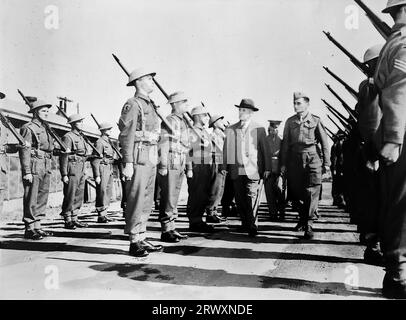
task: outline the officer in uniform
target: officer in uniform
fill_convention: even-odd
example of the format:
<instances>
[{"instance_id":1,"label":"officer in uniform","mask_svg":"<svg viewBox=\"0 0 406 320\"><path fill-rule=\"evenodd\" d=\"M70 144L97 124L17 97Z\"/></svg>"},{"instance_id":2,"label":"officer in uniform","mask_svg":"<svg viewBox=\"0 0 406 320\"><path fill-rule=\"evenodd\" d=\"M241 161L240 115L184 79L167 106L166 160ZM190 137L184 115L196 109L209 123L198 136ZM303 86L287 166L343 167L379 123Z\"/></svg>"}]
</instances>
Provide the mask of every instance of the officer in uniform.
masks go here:
<instances>
[{"instance_id":1,"label":"officer in uniform","mask_svg":"<svg viewBox=\"0 0 406 320\"><path fill-rule=\"evenodd\" d=\"M49 109L52 105L44 102L35 98L27 97L31 104L31 108L28 112L33 114L32 121L23 125L20 130L21 135L28 144L19 151L24 190L23 203L23 221L25 224L25 239L40 240L44 237L52 235L52 233L42 230L40 221L40 217L45 210L47 204L50 186L52 159L52 155L54 148L54 140L41 123L40 119L45 122L48 116Z\"/></svg>"},{"instance_id":2,"label":"officer in uniform","mask_svg":"<svg viewBox=\"0 0 406 320\"><path fill-rule=\"evenodd\" d=\"M123 159L123 174L126 180L126 196L125 219L126 223L125 228L125 233L129 235L130 243L129 255L139 257L145 256L152 252L157 252L163 249L161 245L155 245L146 240L146 230L147 222L151 213L156 175L157 155L157 145L159 137L159 130L160 122L155 110L155 103L149 98L155 87L153 77L156 73L141 69L137 69L130 74L127 86L135 86L136 91L134 96L127 100L122 109L119 124L120 133L119 138Z\"/></svg>"},{"instance_id":3,"label":"officer in uniform","mask_svg":"<svg viewBox=\"0 0 406 320\"><path fill-rule=\"evenodd\" d=\"M285 210L284 182L280 174L280 168L279 163L280 149L282 140L278 135L278 128L281 122L278 120L269 120L268 136L266 137L267 151L266 157L271 158L271 173L268 179L264 183L269 212L272 221L284 220Z\"/></svg>"},{"instance_id":4,"label":"officer in uniform","mask_svg":"<svg viewBox=\"0 0 406 320\"><path fill-rule=\"evenodd\" d=\"M181 188L184 178L186 169L187 178L192 178L193 174L192 165L188 156L190 150L189 131L187 122L183 117L183 113L187 112L188 106L188 99L183 92L175 92L169 96L168 102L172 108L172 113L166 118L174 131L171 135L165 127L161 126L161 138L159 144L159 151L158 178L161 191L160 196L160 202L159 217L162 229L161 240L165 242L178 242L183 239L188 237L180 233L176 230L175 221L178 214L177 206Z\"/></svg>"},{"instance_id":5,"label":"officer in uniform","mask_svg":"<svg viewBox=\"0 0 406 320\"><path fill-rule=\"evenodd\" d=\"M406 150L405 146L406 110L405 104L406 98L406 0L389 0L387 6L382 12L390 14L395 23L388 39L380 54L374 77L374 82L377 88L379 96L379 102L382 112L382 117L377 134L378 140L377 148L380 152L381 164L380 162L382 205L382 220L380 224L382 228L381 246L384 257L386 273L383 282L383 296L390 298L406 298L406 169Z\"/></svg>"},{"instance_id":6,"label":"officer in uniform","mask_svg":"<svg viewBox=\"0 0 406 320\"><path fill-rule=\"evenodd\" d=\"M98 223L106 223L113 220L107 217L107 210L110 204L112 195L113 181L113 173L114 151L111 145L109 138L112 127L109 123L101 123L99 129L101 132L101 137L95 142L95 147L102 156L102 158L95 156L92 162L93 173L96 185L96 210L98 214Z\"/></svg>"},{"instance_id":7,"label":"officer in uniform","mask_svg":"<svg viewBox=\"0 0 406 320\"><path fill-rule=\"evenodd\" d=\"M373 78L382 45L377 45L368 49L364 56L364 63L368 65L370 72L369 77L361 83L359 87L358 102L356 108L358 116L357 126L360 137L360 156L358 162L358 202L359 221L358 228L361 234L360 238L366 245L366 249L364 253L364 259L366 263L382 265L382 255L380 248L378 232L379 222L379 175L377 171L379 166L378 157L379 151L375 149L374 140L374 136L378 128L382 115L379 105L379 97L374 85Z\"/></svg>"},{"instance_id":8,"label":"officer in uniform","mask_svg":"<svg viewBox=\"0 0 406 320\"><path fill-rule=\"evenodd\" d=\"M327 171L330 164L329 148L327 139L327 135L319 117L311 114L308 110L310 100L306 94L299 92L294 92L294 107L296 114L288 119L285 124L282 147L281 148L281 174L287 176L288 187L294 200L299 201L299 222L295 230L305 231L304 239L312 239L314 235L313 230L313 221L315 218L315 211L318 207L320 188L322 181L322 171ZM323 156L321 159L318 153L316 146L317 142L321 144Z\"/></svg>"},{"instance_id":9,"label":"officer in uniform","mask_svg":"<svg viewBox=\"0 0 406 320\"><path fill-rule=\"evenodd\" d=\"M224 121L224 116L216 115L212 115L209 120L209 128L214 128L211 137L213 142L212 147L211 179L208 203L206 210L206 222L211 223L220 223L226 221L226 217L222 216L218 213L217 209L223 196L226 176L227 172L223 160L223 149L225 136L224 132L226 127Z\"/></svg>"},{"instance_id":10,"label":"officer in uniform","mask_svg":"<svg viewBox=\"0 0 406 320\"><path fill-rule=\"evenodd\" d=\"M227 164L227 169L233 182L237 207L241 220L242 224L238 231L247 232L249 236L254 237L258 234L257 217L255 209L257 198L260 185L260 179L266 180L270 174L271 166L270 159L266 156L267 152L267 148L265 140L266 134L265 128L253 122L252 117L253 113L259 110L255 105L253 99L242 99L240 105L235 105L239 110L239 115L240 121L227 128L225 132L226 137L223 151L225 164Z\"/></svg>"},{"instance_id":11,"label":"officer in uniform","mask_svg":"<svg viewBox=\"0 0 406 320\"><path fill-rule=\"evenodd\" d=\"M344 185L343 166L344 162L343 151L343 142L345 138L345 133L339 130L333 138L333 144L331 148L331 153L330 160L331 164L330 168L332 175L332 190L333 206L337 206L340 208L345 208L344 195Z\"/></svg>"},{"instance_id":12,"label":"officer in uniform","mask_svg":"<svg viewBox=\"0 0 406 320\"><path fill-rule=\"evenodd\" d=\"M64 196L62 206L62 210L61 214L65 221L65 229L87 228L88 224L78 221L78 215L84 199L85 175L85 164L90 153L85 141L78 131L82 129L84 117L78 114L74 114L69 117L68 122L71 126L72 130L64 135L62 139L63 143L71 152L67 153L62 153L60 156L60 172L64 185L63 192Z\"/></svg>"},{"instance_id":13,"label":"officer in uniform","mask_svg":"<svg viewBox=\"0 0 406 320\"><path fill-rule=\"evenodd\" d=\"M193 109L191 113L194 123L194 130L199 133L202 139L198 138L191 142L191 147L189 155L192 165L193 175L188 181L188 200L187 204L189 223L189 230L195 232L210 233L214 232L214 228L203 221L203 216L208 203L211 184L212 154L212 147L211 138L206 129L209 120L209 116L202 106L198 106Z\"/></svg>"}]
</instances>

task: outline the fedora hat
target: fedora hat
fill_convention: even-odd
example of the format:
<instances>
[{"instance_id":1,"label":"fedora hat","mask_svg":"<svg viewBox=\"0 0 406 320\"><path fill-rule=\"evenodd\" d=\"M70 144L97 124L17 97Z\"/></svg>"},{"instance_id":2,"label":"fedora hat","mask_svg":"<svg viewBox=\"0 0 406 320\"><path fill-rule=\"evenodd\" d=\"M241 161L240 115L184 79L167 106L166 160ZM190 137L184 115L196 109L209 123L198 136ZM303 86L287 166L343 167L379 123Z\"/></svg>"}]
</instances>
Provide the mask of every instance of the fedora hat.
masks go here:
<instances>
[{"instance_id":1,"label":"fedora hat","mask_svg":"<svg viewBox=\"0 0 406 320\"><path fill-rule=\"evenodd\" d=\"M251 99L246 98L241 100L240 105L234 105L238 108L243 108L250 109L254 111L258 111L259 110L255 105L254 101Z\"/></svg>"}]
</instances>

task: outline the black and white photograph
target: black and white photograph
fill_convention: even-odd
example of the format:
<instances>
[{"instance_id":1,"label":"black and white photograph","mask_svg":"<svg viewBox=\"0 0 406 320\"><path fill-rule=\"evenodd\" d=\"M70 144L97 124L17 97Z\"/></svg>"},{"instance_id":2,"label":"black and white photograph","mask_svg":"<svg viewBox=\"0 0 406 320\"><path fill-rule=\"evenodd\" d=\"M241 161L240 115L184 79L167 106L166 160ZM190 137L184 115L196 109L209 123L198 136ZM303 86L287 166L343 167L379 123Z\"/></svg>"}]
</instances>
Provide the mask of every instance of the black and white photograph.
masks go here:
<instances>
[{"instance_id":1,"label":"black and white photograph","mask_svg":"<svg viewBox=\"0 0 406 320\"><path fill-rule=\"evenodd\" d=\"M250 319L258 313L254 301L341 301L406 299L406 149L402 149L406 136L406 0L0 0L0 300L136 300L151 319L238 316Z\"/></svg>"}]
</instances>

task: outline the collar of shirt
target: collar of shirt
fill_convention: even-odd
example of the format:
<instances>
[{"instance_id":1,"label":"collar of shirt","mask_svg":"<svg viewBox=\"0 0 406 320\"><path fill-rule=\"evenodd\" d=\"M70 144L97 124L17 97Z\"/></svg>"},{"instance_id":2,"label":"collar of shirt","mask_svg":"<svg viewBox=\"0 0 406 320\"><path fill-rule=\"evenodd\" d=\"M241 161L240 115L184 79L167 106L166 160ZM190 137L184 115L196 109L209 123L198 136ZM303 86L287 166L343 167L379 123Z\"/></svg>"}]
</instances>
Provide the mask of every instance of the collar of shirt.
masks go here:
<instances>
[{"instance_id":1,"label":"collar of shirt","mask_svg":"<svg viewBox=\"0 0 406 320\"><path fill-rule=\"evenodd\" d=\"M76 129L72 129L74 130L71 130L71 132L81 138L81 136L77 130Z\"/></svg>"},{"instance_id":2,"label":"collar of shirt","mask_svg":"<svg viewBox=\"0 0 406 320\"><path fill-rule=\"evenodd\" d=\"M102 135L101 137L105 142L109 142L109 137L106 135Z\"/></svg>"},{"instance_id":3,"label":"collar of shirt","mask_svg":"<svg viewBox=\"0 0 406 320\"><path fill-rule=\"evenodd\" d=\"M399 23L395 24L392 28L391 33L392 31L392 34L396 32L401 30L401 29L406 27L406 24L402 23Z\"/></svg>"},{"instance_id":4,"label":"collar of shirt","mask_svg":"<svg viewBox=\"0 0 406 320\"><path fill-rule=\"evenodd\" d=\"M42 127L42 124L40 120L36 118L32 120L32 124L33 123L39 127Z\"/></svg>"},{"instance_id":5,"label":"collar of shirt","mask_svg":"<svg viewBox=\"0 0 406 320\"><path fill-rule=\"evenodd\" d=\"M182 114L172 113L172 115L177 117L181 120L183 120L183 118Z\"/></svg>"},{"instance_id":6,"label":"collar of shirt","mask_svg":"<svg viewBox=\"0 0 406 320\"><path fill-rule=\"evenodd\" d=\"M249 120L245 121L241 121L240 119L240 125L241 129L245 130L246 129L247 129L251 121Z\"/></svg>"},{"instance_id":7,"label":"collar of shirt","mask_svg":"<svg viewBox=\"0 0 406 320\"><path fill-rule=\"evenodd\" d=\"M137 97L138 97L146 101L146 102L150 102L151 101L149 97L141 93L137 92L136 92L134 96Z\"/></svg>"}]
</instances>

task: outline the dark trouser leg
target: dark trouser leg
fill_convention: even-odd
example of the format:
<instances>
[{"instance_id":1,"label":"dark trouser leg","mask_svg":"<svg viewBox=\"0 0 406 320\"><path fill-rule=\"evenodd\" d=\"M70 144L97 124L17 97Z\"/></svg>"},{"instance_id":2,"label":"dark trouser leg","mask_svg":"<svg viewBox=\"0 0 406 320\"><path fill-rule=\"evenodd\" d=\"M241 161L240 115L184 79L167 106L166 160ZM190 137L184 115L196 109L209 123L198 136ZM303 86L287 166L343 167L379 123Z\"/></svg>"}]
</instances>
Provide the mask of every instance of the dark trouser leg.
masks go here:
<instances>
[{"instance_id":1,"label":"dark trouser leg","mask_svg":"<svg viewBox=\"0 0 406 320\"><path fill-rule=\"evenodd\" d=\"M240 215L243 226L249 229L253 228L256 229L257 227L257 221L256 213L253 211L258 191L259 184L259 180L251 180L246 176L239 176L234 180L235 196L237 208Z\"/></svg>"},{"instance_id":2,"label":"dark trouser leg","mask_svg":"<svg viewBox=\"0 0 406 320\"><path fill-rule=\"evenodd\" d=\"M181 169L168 170L168 174L165 176L159 175L159 180L161 190L160 197L160 208L159 217L161 224L162 232L170 231L175 229L175 221L178 215L177 208L178 201L181 187L184 177L184 168L179 168Z\"/></svg>"},{"instance_id":3,"label":"dark trouser leg","mask_svg":"<svg viewBox=\"0 0 406 320\"><path fill-rule=\"evenodd\" d=\"M156 167L149 165L134 165L134 174L131 180L126 182L127 190L126 189L127 197L127 204L125 214L126 225L125 228L125 233L130 235L130 241L135 242L140 241L145 239L146 225L151 212L156 172Z\"/></svg>"},{"instance_id":4,"label":"dark trouser leg","mask_svg":"<svg viewBox=\"0 0 406 320\"><path fill-rule=\"evenodd\" d=\"M188 206L188 216L190 225L194 224L198 224L203 222L203 216L206 206L208 202L208 196L210 189L210 165L201 164L193 166L193 177L189 180L189 185Z\"/></svg>"},{"instance_id":5,"label":"dark trouser leg","mask_svg":"<svg viewBox=\"0 0 406 320\"><path fill-rule=\"evenodd\" d=\"M274 174L270 174L272 175L264 182L265 192L268 205L269 213L272 217L275 217L278 213L278 199L280 196L280 192L277 187L277 180L278 176Z\"/></svg>"},{"instance_id":6,"label":"dark trouser leg","mask_svg":"<svg viewBox=\"0 0 406 320\"><path fill-rule=\"evenodd\" d=\"M300 153L294 153L290 155L291 159L288 165L287 177L288 189L288 194L292 204L296 206L299 214L299 223L306 224L306 216L304 204L304 200L306 197L306 172L305 167L306 163L306 159L304 155Z\"/></svg>"},{"instance_id":7,"label":"dark trouser leg","mask_svg":"<svg viewBox=\"0 0 406 320\"><path fill-rule=\"evenodd\" d=\"M229 174L227 174L225 178L224 185L223 195L221 199L222 213L225 216L231 215L231 208L233 204L234 195L235 195L233 182L231 179Z\"/></svg>"}]
</instances>

